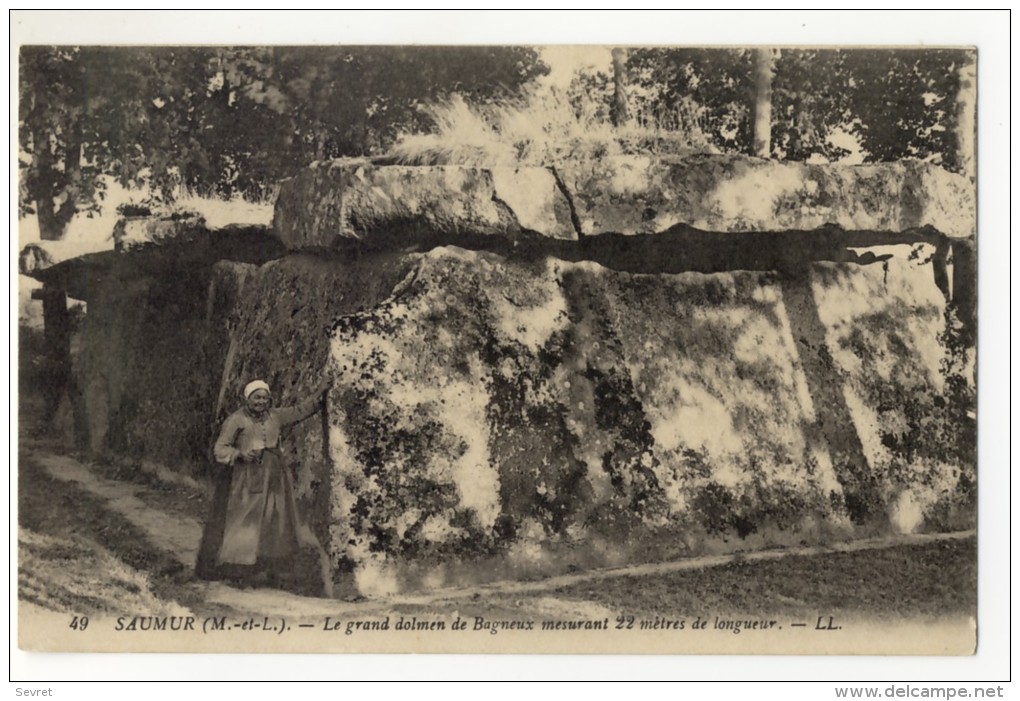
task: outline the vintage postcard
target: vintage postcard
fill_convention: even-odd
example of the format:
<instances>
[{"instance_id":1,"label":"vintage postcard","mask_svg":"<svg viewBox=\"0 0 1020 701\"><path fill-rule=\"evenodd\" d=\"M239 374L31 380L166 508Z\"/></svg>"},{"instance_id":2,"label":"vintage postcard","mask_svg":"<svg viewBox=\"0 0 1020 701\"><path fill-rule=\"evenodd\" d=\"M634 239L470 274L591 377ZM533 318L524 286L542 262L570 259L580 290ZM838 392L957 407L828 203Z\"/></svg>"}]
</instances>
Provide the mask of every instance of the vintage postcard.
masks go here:
<instances>
[{"instance_id":1,"label":"vintage postcard","mask_svg":"<svg viewBox=\"0 0 1020 701\"><path fill-rule=\"evenodd\" d=\"M973 47L240 45L123 46L47 43L18 47L19 303L17 531L18 645L26 651L565 653L972 655L977 643L977 198L975 162L978 53Z\"/></svg>"}]
</instances>

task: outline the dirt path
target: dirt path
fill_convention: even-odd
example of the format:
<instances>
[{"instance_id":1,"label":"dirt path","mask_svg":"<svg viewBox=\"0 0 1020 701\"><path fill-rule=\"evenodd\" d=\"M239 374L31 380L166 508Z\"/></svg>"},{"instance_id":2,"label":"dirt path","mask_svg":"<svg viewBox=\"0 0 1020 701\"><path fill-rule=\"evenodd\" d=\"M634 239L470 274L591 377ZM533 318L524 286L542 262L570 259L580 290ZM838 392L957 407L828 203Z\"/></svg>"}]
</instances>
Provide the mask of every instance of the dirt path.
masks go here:
<instances>
[{"instance_id":1,"label":"dirt path","mask_svg":"<svg viewBox=\"0 0 1020 701\"><path fill-rule=\"evenodd\" d=\"M139 495L145 493L144 488L133 483L103 479L72 458L34 451L30 454L33 462L43 467L50 476L61 481L72 482L105 501L106 505L145 533L153 545L170 553L183 565L190 567L194 565L202 533L202 526L196 520L179 515L171 515L145 502Z\"/></svg>"},{"instance_id":2,"label":"dirt path","mask_svg":"<svg viewBox=\"0 0 1020 701\"><path fill-rule=\"evenodd\" d=\"M422 595L389 597L390 603L420 605L458 599L467 599L486 594L519 594L543 592L584 583L622 577L634 577L653 576L685 571L719 567L737 562L751 563L777 560L789 557L820 555L837 552L855 552L884 549L901 546L970 539L977 533L971 530L951 533L903 535L855 541L825 546L804 546L744 553L693 557L677 561L633 565L617 568L592 570L587 572L552 577L533 582L505 581L469 587L444 589Z\"/></svg>"},{"instance_id":3,"label":"dirt path","mask_svg":"<svg viewBox=\"0 0 1020 701\"><path fill-rule=\"evenodd\" d=\"M644 564L565 575L529 582L511 581L437 590L429 593L350 602L302 596L273 589L239 589L222 583L190 581L186 585L189 600L202 602L203 607L299 618L350 613L369 614L398 607L474 605L503 596L523 595L526 601L519 603L537 611L575 608L585 602L558 599L547 594L561 588L628 577L649 577L720 567L734 563L763 563L795 556L825 556L833 553L884 550L901 546L960 541L974 537L974 530L956 533L895 536L823 546L806 546L745 553L696 557L672 562ZM158 506L155 493L145 485L103 478L87 466L71 458L54 454L36 446L22 444L22 466L37 464L53 479L73 484L104 503L107 508L125 519L147 539L152 547L165 551L188 570L193 566L201 537L202 525L197 519L178 513L170 514Z\"/></svg>"}]
</instances>

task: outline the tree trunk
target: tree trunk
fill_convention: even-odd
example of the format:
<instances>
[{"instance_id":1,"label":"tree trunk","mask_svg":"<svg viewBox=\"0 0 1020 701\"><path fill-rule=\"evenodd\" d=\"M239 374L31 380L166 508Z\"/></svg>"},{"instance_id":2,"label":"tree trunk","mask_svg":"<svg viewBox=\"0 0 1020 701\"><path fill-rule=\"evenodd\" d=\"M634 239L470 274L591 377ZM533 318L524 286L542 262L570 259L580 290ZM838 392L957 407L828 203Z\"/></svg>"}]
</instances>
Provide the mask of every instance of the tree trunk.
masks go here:
<instances>
[{"instance_id":1,"label":"tree trunk","mask_svg":"<svg viewBox=\"0 0 1020 701\"><path fill-rule=\"evenodd\" d=\"M80 184L80 139L77 132L81 125L76 125L69 135L71 142L67 146L62 173L56 169L56 161L50 141L50 134L39 128L33 135L35 181L43 185L36 199L36 210L41 240L59 240L63 238L67 227L76 212L76 184ZM54 204L54 199L59 196L64 197L59 205Z\"/></svg>"},{"instance_id":2,"label":"tree trunk","mask_svg":"<svg viewBox=\"0 0 1020 701\"><path fill-rule=\"evenodd\" d=\"M627 60L627 50L622 48L613 48L612 57L614 84L614 91L611 118L613 126L619 127L627 124L630 120L627 89L628 81L626 66Z\"/></svg>"},{"instance_id":3,"label":"tree trunk","mask_svg":"<svg viewBox=\"0 0 1020 701\"><path fill-rule=\"evenodd\" d=\"M58 208L54 205L53 198L44 196L37 200L36 208L41 240L61 240L66 232L67 227L75 212L73 197L69 196Z\"/></svg>"},{"instance_id":4,"label":"tree trunk","mask_svg":"<svg viewBox=\"0 0 1020 701\"><path fill-rule=\"evenodd\" d=\"M972 52L959 70L959 90L956 101L957 115L956 135L957 139L957 161L962 173L973 181L976 176L976 105L977 89L976 66L976 54Z\"/></svg>"},{"instance_id":5,"label":"tree trunk","mask_svg":"<svg viewBox=\"0 0 1020 701\"><path fill-rule=\"evenodd\" d=\"M771 49L755 49L753 57L753 134L752 155L764 158L769 158L771 154L771 95L775 56Z\"/></svg>"},{"instance_id":6,"label":"tree trunk","mask_svg":"<svg viewBox=\"0 0 1020 701\"><path fill-rule=\"evenodd\" d=\"M803 151L805 147L805 126L803 98L799 93L793 97L793 107L792 126L788 151L786 155L786 160L803 160Z\"/></svg>"}]
</instances>

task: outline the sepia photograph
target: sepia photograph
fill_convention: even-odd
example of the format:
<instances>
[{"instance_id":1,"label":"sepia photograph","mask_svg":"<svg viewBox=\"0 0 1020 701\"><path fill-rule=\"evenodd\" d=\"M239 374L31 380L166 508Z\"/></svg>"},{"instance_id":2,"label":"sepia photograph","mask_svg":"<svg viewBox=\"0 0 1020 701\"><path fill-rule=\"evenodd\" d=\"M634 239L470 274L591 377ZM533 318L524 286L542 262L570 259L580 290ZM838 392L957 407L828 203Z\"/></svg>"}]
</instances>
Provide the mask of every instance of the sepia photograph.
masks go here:
<instances>
[{"instance_id":1,"label":"sepia photograph","mask_svg":"<svg viewBox=\"0 0 1020 701\"><path fill-rule=\"evenodd\" d=\"M983 64L974 45L645 44L114 44L99 42L13 45L16 83L17 251L16 539L18 647L24 652L357 653L971 656L978 647L978 80Z\"/></svg>"}]
</instances>

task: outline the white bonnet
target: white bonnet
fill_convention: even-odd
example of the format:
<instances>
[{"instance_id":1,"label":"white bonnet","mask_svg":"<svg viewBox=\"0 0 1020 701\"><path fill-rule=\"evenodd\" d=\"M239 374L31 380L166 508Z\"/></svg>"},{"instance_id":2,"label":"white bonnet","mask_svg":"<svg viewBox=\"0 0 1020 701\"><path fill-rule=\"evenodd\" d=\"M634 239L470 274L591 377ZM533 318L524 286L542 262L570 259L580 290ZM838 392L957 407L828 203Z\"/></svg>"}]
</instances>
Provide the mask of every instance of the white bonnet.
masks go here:
<instances>
[{"instance_id":1,"label":"white bonnet","mask_svg":"<svg viewBox=\"0 0 1020 701\"><path fill-rule=\"evenodd\" d=\"M269 385L262 380L254 380L246 385L243 392L244 399L248 399L252 393L260 389L265 391L271 393Z\"/></svg>"}]
</instances>

